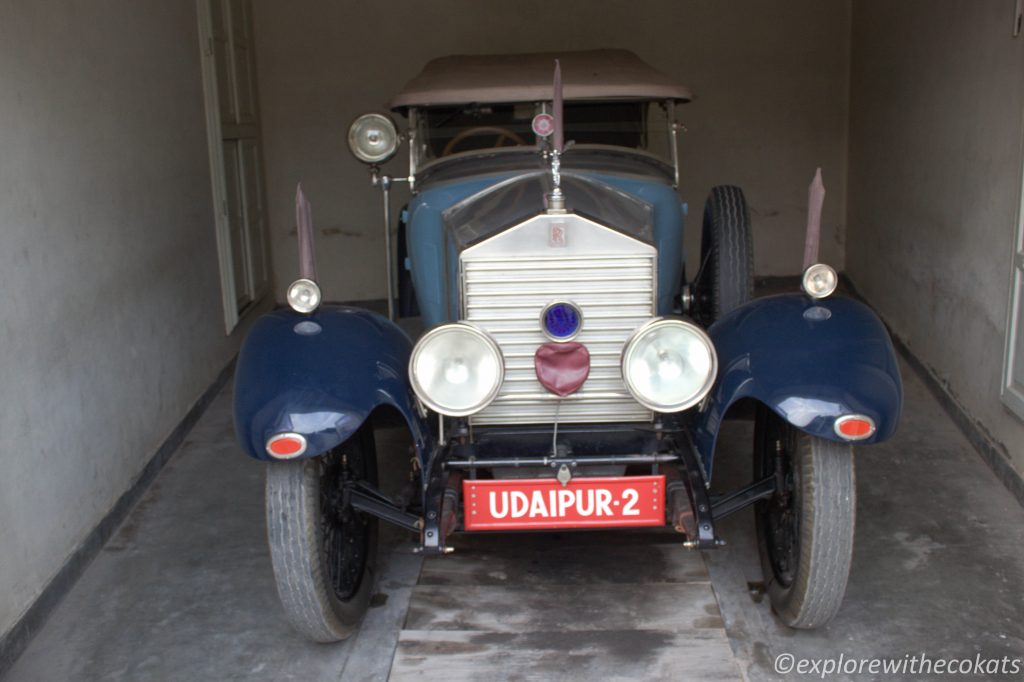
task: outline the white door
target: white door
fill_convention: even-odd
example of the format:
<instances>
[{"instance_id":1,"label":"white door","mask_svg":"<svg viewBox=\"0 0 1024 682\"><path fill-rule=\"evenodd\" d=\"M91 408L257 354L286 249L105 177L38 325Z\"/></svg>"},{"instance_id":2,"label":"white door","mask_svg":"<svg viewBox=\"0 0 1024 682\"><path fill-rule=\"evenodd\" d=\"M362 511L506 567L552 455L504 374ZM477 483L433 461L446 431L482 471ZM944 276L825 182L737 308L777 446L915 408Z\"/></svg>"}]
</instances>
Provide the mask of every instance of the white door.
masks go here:
<instances>
[{"instance_id":1,"label":"white door","mask_svg":"<svg viewBox=\"0 0 1024 682\"><path fill-rule=\"evenodd\" d=\"M1022 205L1018 217L1017 232L1014 245L1014 254L1008 325L1002 394L1003 402L1024 420L1024 190L1022 190Z\"/></svg>"},{"instance_id":2,"label":"white door","mask_svg":"<svg viewBox=\"0 0 1024 682\"><path fill-rule=\"evenodd\" d=\"M217 234L226 327L231 332L243 313L266 293L269 286L265 208L261 164L261 149L255 79L251 8L249 0L198 0L199 23Z\"/></svg>"}]
</instances>

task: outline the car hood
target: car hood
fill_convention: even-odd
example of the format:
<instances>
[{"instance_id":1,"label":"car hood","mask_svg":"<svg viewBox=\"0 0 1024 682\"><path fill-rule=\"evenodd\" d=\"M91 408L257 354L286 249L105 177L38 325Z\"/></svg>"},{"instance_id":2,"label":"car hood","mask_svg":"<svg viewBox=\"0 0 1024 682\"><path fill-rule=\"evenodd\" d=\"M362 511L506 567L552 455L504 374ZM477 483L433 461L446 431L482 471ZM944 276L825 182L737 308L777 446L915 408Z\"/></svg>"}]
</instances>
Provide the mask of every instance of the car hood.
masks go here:
<instances>
[{"instance_id":1,"label":"car hood","mask_svg":"<svg viewBox=\"0 0 1024 682\"><path fill-rule=\"evenodd\" d=\"M443 212L444 223L459 252L546 210L546 196L553 190L550 173L535 171L503 181L467 198ZM564 193L568 210L649 244L654 243L653 212L651 204L595 178L570 172L562 174L561 186Z\"/></svg>"}]
</instances>

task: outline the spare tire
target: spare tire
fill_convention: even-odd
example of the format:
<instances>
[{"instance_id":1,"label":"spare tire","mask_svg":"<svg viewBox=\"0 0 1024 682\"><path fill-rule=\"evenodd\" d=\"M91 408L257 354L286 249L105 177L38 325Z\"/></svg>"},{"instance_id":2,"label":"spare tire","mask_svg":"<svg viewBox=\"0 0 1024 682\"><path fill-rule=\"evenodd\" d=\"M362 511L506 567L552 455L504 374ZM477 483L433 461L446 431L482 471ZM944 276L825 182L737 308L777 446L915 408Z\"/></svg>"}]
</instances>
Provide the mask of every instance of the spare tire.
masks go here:
<instances>
[{"instance_id":1,"label":"spare tire","mask_svg":"<svg viewBox=\"0 0 1024 682\"><path fill-rule=\"evenodd\" d=\"M753 295L753 250L751 225L748 208L742 190L735 186L724 185L713 187L705 204L701 245L701 258L697 276L693 284L695 317L705 326L709 326L724 315L752 299Z\"/></svg>"}]
</instances>

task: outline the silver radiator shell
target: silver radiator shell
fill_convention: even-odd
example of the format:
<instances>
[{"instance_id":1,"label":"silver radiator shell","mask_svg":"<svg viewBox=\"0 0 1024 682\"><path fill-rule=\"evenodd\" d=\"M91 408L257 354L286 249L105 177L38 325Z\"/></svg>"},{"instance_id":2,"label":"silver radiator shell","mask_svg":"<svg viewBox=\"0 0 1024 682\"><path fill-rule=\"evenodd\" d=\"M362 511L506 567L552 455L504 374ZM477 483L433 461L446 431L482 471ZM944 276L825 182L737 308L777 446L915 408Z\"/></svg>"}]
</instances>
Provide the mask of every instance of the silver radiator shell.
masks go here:
<instances>
[{"instance_id":1,"label":"silver radiator shell","mask_svg":"<svg viewBox=\"0 0 1024 682\"><path fill-rule=\"evenodd\" d=\"M651 319L656 313L657 251L653 246L577 215L539 215L463 251L460 258L461 318L490 332L503 352L506 370L503 384L493 403L469 419L474 426L553 423L557 411L559 423L649 422L654 414L634 400L622 381L620 363L623 346L634 330ZM541 329L540 315L545 306L557 300L573 301L583 312L584 326L575 340L585 345L592 356L589 379L577 393L561 399L545 390L537 381L532 359L538 347L548 341Z\"/></svg>"}]
</instances>

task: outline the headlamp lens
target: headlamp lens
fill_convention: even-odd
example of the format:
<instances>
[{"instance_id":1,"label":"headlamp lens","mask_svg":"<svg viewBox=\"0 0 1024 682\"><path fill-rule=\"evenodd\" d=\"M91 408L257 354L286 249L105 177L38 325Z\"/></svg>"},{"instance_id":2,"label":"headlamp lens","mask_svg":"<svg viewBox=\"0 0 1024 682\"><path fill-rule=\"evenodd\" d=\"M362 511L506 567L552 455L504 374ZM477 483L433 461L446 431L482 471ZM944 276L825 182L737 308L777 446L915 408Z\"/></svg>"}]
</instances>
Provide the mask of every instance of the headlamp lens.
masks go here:
<instances>
[{"instance_id":1,"label":"headlamp lens","mask_svg":"<svg viewBox=\"0 0 1024 682\"><path fill-rule=\"evenodd\" d=\"M361 161L372 164L383 163L392 157L398 149L399 137L395 124L389 118L381 114L371 113L359 117L351 124L348 135L348 142L352 153Z\"/></svg>"},{"instance_id":2,"label":"headlamp lens","mask_svg":"<svg viewBox=\"0 0 1024 682\"><path fill-rule=\"evenodd\" d=\"M628 388L638 402L653 410L661 412L677 412L696 404L707 394L714 382L717 366L717 359L713 345L706 333L694 324L681 320L657 319L641 327L627 343L622 356L622 374Z\"/></svg>"},{"instance_id":3,"label":"headlamp lens","mask_svg":"<svg viewBox=\"0 0 1024 682\"><path fill-rule=\"evenodd\" d=\"M410 378L415 392L422 402L437 412L450 416L465 416L480 411L492 401L500 388L504 374L503 357L495 341L482 330L466 323L454 323L435 328L422 337L413 350L410 366Z\"/></svg>"}]
</instances>

